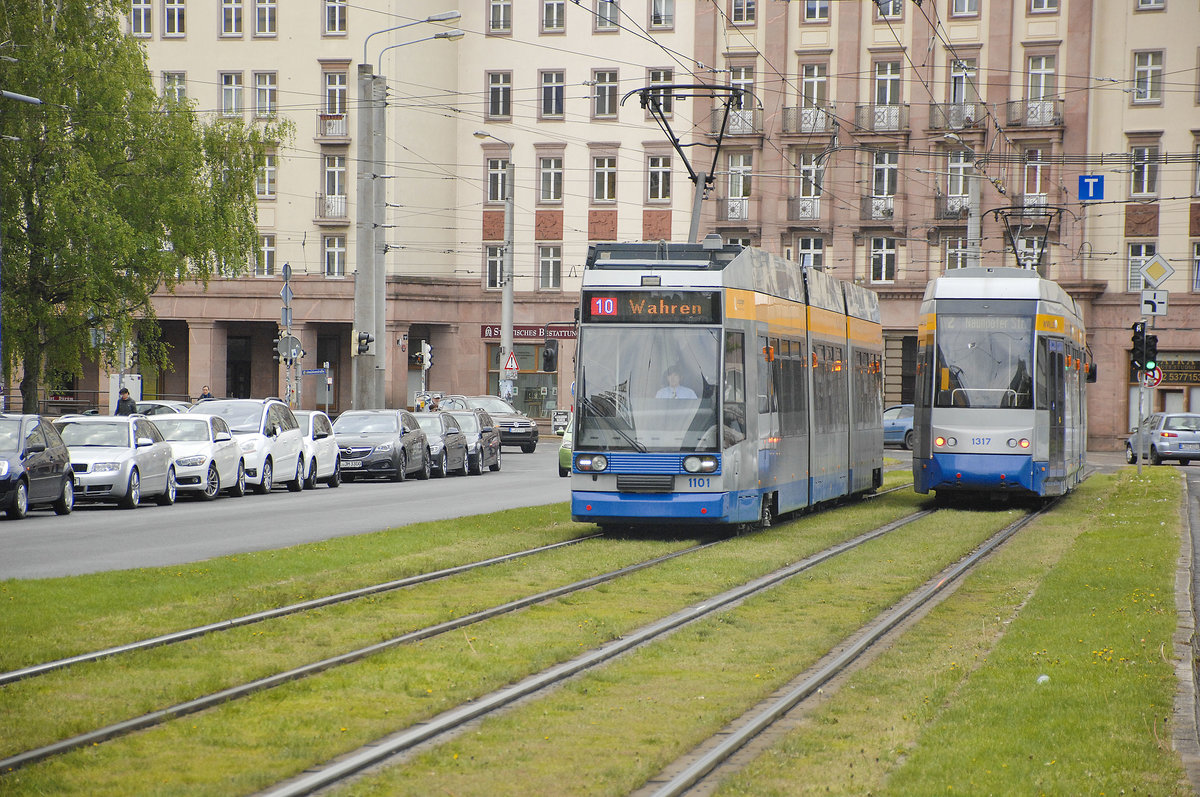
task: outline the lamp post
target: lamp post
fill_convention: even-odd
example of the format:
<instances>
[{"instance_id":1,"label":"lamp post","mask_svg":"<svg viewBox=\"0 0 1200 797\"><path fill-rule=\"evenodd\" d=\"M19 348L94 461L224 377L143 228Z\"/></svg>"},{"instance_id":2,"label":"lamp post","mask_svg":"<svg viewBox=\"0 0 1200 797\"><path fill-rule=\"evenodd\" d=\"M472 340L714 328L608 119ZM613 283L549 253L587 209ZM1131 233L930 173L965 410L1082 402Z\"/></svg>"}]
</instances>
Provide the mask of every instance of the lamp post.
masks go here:
<instances>
[{"instance_id":1,"label":"lamp post","mask_svg":"<svg viewBox=\"0 0 1200 797\"><path fill-rule=\"evenodd\" d=\"M375 31L364 37L363 61L358 68L359 117L357 128L356 212L356 267L354 297L353 327L359 333L366 332L373 337L367 352L356 354L357 339L351 341L353 361L352 404L354 408L383 408L385 404L388 351L386 329L386 281L385 248L382 232L386 192L384 183L386 156L386 81L367 60L368 43L375 36L420 24L449 22L461 18L460 11L449 11L431 15L425 18ZM462 31L442 31L432 36L383 48L380 54L389 49L434 39L458 40L464 35Z\"/></svg>"},{"instance_id":2,"label":"lamp post","mask_svg":"<svg viewBox=\"0 0 1200 797\"><path fill-rule=\"evenodd\" d=\"M504 369L509 353L513 351L513 319L514 287L513 258L515 205L514 207L515 169L512 157L513 144L483 130L476 130L473 135L480 139L490 138L508 147L509 151L505 175L504 249L502 258L500 279L502 291L500 368Z\"/></svg>"}]
</instances>

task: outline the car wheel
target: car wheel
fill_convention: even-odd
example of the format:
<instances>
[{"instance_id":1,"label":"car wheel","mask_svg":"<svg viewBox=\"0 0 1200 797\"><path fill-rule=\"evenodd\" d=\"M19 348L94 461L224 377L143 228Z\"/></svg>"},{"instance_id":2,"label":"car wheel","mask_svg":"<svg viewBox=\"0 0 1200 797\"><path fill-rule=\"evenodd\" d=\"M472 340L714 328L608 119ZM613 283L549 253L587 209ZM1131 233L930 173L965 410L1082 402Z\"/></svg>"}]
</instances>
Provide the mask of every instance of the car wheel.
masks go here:
<instances>
[{"instance_id":1,"label":"car wheel","mask_svg":"<svg viewBox=\"0 0 1200 797\"><path fill-rule=\"evenodd\" d=\"M139 506L141 497L140 490L140 477L137 470L133 469L130 474L129 481L126 493L120 501L121 508L128 509L134 509Z\"/></svg>"},{"instance_id":2,"label":"car wheel","mask_svg":"<svg viewBox=\"0 0 1200 797\"><path fill-rule=\"evenodd\" d=\"M443 449L434 468L434 475L441 479L448 474L448 457L445 449Z\"/></svg>"},{"instance_id":3,"label":"car wheel","mask_svg":"<svg viewBox=\"0 0 1200 797\"><path fill-rule=\"evenodd\" d=\"M468 452L464 449L460 467L455 471L455 475L462 476L466 476L471 472L470 463L470 458Z\"/></svg>"},{"instance_id":4,"label":"car wheel","mask_svg":"<svg viewBox=\"0 0 1200 797\"><path fill-rule=\"evenodd\" d=\"M28 485L22 480L18 480L16 487L13 494L12 501L6 512L8 519L18 520L26 517L28 510Z\"/></svg>"},{"instance_id":5,"label":"car wheel","mask_svg":"<svg viewBox=\"0 0 1200 797\"><path fill-rule=\"evenodd\" d=\"M560 465L558 468L558 472L560 477L567 477L571 475L571 470Z\"/></svg>"},{"instance_id":6,"label":"car wheel","mask_svg":"<svg viewBox=\"0 0 1200 797\"><path fill-rule=\"evenodd\" d=\"M536 443L526 443L521 445L521 449L523 453L529 454L534 452L536 448Z\"/></svg>"},{"instance_id":7,"label":"car wheel","mask_svg":"<svg viewBox=\"0 0 1200 797\"><path fill-rule=\"evenodd\" d=\"M417 471L416 475L419 480L428 480L432 474L432 466L431 462L432 458L430 451L425 449L423 457L423 461L421 469Z\"/></svg>"},{"instance_id":8,"label":"car wheel","mask_svg":"<svg viewBox=\"0 0 1200 797\"><path fill-rule=\"evenodd\" d=\"M273 466L271 461L268 457L264 462L262 468L262 479L260 483L256 488L256 492L260 494L267 494L271 492L273 485Z\"/></svg>"},{"instance_id":9,"label":"car wheel","mask_svg":"<svg viewBox=\"0 0 1200 797\"><path fill-rule=\"evenodd\" d=\"M62 491L58 500L53 503L53 508L56 514L61 515L68 515L73 511L75 494L72 474L68 474L63 481Z\"/></svg>"},{"instance_id":10,"label":"car wheel","mask_svg":"<svg viewBox=\"0 0 1200 797\"><path fill-rule=\"evenodd\" d=\"M174 467L169 467L167 474L166 485L164 491L156 499L157 504L161 506L170 506L174 504L177 492L177 483Z\"/></svg>"},{"instance_id":11,"label":"car wheel","mask_svg":"<svg viewBox=\"0 0 1200 797\"><path fill-rule=\"evenodd\" d=\"M332 475L328 479L326 483L331 488L336 488L340 486L342 479L340 464L340 455L335 460L335 467Z\"/></svg>"},{"instance_id":12,"label":"car wheel","mask_svg":"<svg viewBox=\"0 0 1200 797\"><path fill-rule=\"evenodd\" d=\"M909 450L913 450L914 434L913 430L908 430L904 437L903 445L905 449Z\"/></svg>"},{"instance_id":13,"label":"car wheel","mask_svg":"<svg viewBox=\"0 0 1200 797\"><path fill-rule=\"evenodd\" d=\"M1155 465L1160 465L1163 463L1163 459L1160 456L1155 447L1151 446L1149 454L1149 460L1150 464Z\"/></svg>"},{"instance_id":14,"label":"car wheel","mask_svg":"<svg viewBox=\"0 0 1200 797\"><path fill-rule=\"evenodd\" d=\"M399 482L403 482L407 476L407 462L405 453L402 449L399 453L398 461L394 473L392 477L392 481Z\"/></svg>"},{"instance_id":15,"label":"car wheel","mask_svg":"<svg viewBox=\"0 0 1200 797\"><path fill-rule=\"evenodd\" d=\"M307 476L304 485L304 489L309 490L317 488L317 464L315 456L314 459L310 462Z\"/></svg>"},{"instance_id":16,"label":"car wheel","mask_svg":"<svg viewBox=\"0 0 1200 797\"><path fill-rule=\"evenodd\" d=\"M1193 460L1185 458L1183 458L1179 460L1179 464L1183 466L1191 465L1192 461Z\"/></svg>"},{"instance_id":17,"label":"car wheel","mask_svg":"<svg viewBox=\"0 0 1200 797\"><path fill-rule=\"evenodd\" d=\"M500 471L502 462L501 450L498 446L496 453L496 458L494 463L489 466L491 471L496 472Z\"/></svg>"},{"instance_id":18,"label":"car wheel","mask_svg":"<svg viewBox=\"0 0 1200 797\"><path fill-rule=\"evenodd\" d=\"M220 491L220 483L219 474L214 462L210 464L206 474L204 487L201 493L201 498L206 501L214 499Z\"/></svg>"},{"instance_id":19,"label":"car wheel","mask_svg":"<svg viewBox=\"0 0 1200 797\"><path fill-rule=\"evenodd\" d=\"M1127 464L1136 464L1138 457L1134 452L1132 446L1127 443L1125 447L1125 459Z\"/></svg>"},{"instance_id":20,"label":"car wheel","mask_svg":"<svg viewBox=\"0 0 1200 797\"><path fill-rule=\"evenodd\" d=\"M234 485L229 488L229 494L234 497L241 497L245 495L246 491L246 482L244 461L240 460L238 464L238 469Z\"/></svg>"},{"instance_id":21,"label":"car wheel","mask_svg":"<svg viewBox=\"0 0 1200 797\"><path fill-rule=\"evenodd\" d=\"M483 468L483 451L482 446L478 446L472 455L469 456L468 468L471 475L478 475L482 474Z\"/></svg>"},{"instance_id":22,"label":"car wheel","mask_svg":"<svg viewBox=\"0 0 1200 797\"><path fill-rule=\"evenodd\" d=\"M302 453L298 458L294 478L286 483L289 492L299 492L303 490L305 486L305 477L304 458Z\"/></svg>"}]
</instances>

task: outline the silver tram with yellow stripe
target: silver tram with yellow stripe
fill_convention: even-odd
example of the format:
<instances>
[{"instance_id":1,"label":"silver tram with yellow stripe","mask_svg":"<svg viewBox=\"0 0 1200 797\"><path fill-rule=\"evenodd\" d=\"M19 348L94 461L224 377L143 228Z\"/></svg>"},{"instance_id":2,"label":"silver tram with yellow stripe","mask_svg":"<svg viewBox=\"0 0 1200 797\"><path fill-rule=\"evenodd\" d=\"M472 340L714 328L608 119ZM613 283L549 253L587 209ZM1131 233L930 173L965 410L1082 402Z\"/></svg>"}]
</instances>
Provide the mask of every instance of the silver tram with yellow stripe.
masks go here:
<instances>
[{"instance_id":1,"label":"silver tram with yellow stripe","mask_svg":"<svg viewBox=\"0 0 1200 797\"><path fill-rule=\"evenodd\" d=\"M876 294L758 249L723 243L711 238L696 244L602 244L591 247L583 275L577 360L572 471L572 518L603 525L768 525L774 516L878 487L882 473L881 326Z\"/></svg>"},{"instance_id":2,"label":"silver tram with yellow stripe","mask_svg":"<svg viewBox=\"0 0 1200 797\"><path fill-rule=\"evenodd\" d=\"M1086 460L1086 384L1096 380L1079 306L1061 287L1030 269L969 267L950 271L928 283L920 312L914 421L915 443L913 458L914 489L922 495L934 490L941 499L957 493L1051 496L1065 494L1081 481Z\"/></svg>"}]
</instances>

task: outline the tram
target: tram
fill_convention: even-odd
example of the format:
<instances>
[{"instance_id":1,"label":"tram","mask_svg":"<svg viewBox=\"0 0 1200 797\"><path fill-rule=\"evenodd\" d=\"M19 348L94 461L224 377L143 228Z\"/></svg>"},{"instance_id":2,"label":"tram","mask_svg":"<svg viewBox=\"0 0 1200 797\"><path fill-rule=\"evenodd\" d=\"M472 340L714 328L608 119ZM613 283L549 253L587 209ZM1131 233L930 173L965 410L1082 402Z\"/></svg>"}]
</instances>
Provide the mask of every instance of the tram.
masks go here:
<instances>
[{"instance_id":1,"label":"tram","mask_svg":"<svg viewBox=\"0 0 1200 797\"><path fill-rule=\"evenodd\" d=\"M571 486L573 519L608 526L716 525L767 526L776 516L879 487L882 476L882 337L877 296L873 292L758 249L727 244L714 235L697 244L598 244L590 248L583 272L578 345Z\"/></svg>"},{"instance_id":2,"label":"tram","mask_svg":"<svg viewBox=\"0 0 1200 797\"><path fill-rule=\"evenodd\" d=\"M1030 269L1003 267L970 267L952 270L928 283L920 310L914 417L915 443L912 466L916 493L936 492L939 500L960 493L1040 497L1062 495L1082 480L1086 451L1086 384L1097 379L1079 307L1061 287Z\"/></svg>"}]
</instances>

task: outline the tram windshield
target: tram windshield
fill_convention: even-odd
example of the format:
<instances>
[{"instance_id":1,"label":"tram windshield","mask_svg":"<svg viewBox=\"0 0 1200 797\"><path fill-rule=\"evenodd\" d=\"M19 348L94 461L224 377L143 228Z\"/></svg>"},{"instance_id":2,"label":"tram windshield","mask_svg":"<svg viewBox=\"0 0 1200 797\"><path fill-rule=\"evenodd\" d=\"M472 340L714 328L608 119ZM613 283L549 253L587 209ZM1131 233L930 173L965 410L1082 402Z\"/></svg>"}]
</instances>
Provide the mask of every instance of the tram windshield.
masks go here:
<instances>
[{"instance_id":1,"label":"tram windshield","mask_svg":"<svg viewBox=\"0 0 1200 797\"><path fill-rule=\"evenodd\" d=\"M955 302L949 312L939 306L937 315L934 394L936 407L957 407L1030 409L1034 407L1033 382L1034 303L1010 302L1021 307L999 307L995 301L972 309L967 302Z\"/></svg>"},{"instance_id":2,"label":"tram windshield","mask_svg":"<svg viewBox=\"0 0 1200 797\"><path fill-rule=\"evenodd\" d=\"M581 330L575 448L665 452L717 450L718 395L720 356L720 329L671 326L644 327L612 326L608 327L585 327Z\"/></svg>"}]
</instances>

